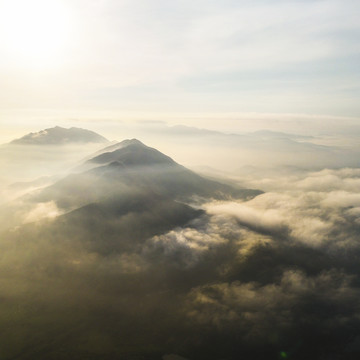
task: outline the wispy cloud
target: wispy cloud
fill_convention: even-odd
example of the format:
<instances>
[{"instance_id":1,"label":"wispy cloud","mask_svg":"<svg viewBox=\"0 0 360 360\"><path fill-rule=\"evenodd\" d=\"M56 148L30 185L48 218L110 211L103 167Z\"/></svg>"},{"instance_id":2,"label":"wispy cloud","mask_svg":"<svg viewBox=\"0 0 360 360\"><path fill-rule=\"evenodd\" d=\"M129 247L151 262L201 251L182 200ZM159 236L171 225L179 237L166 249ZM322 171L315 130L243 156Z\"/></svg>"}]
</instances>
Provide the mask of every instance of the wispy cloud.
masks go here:
<instances>
[{"instance_id":1,"label":"wispy cloud","mask_svg":"<svg viewBox=\"0 0 360 360\"><path fill-rule=\"evenodd\" d=\"M357 64L360 50L358 45L359 27L358 14L360 10L358 2L352 0L286 1L279 0L250 2L178 1L169 2L159 1L115 1L87 2L80 0L66 3L76 25L73 29L67 60L59 68L48 71L11 69L4 63L0 68L7 90L0 97L1 105L9 108L43 106L52 109L65 105L70 109L89 108L135 111L141 108L147 111L165 112L169 111L248 111L306 113L359 116L356 101L359 92Z\"/></svg>"}]
</instances>

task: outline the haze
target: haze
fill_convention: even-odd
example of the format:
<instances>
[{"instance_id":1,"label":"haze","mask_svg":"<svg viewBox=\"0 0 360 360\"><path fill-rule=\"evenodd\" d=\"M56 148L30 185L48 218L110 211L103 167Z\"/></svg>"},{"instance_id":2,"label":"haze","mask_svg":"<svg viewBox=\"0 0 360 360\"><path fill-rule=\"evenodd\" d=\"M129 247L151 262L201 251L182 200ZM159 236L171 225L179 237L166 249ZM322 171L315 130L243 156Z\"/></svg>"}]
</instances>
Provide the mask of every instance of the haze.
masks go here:
<instances>
[{"instance_id":1,"label":"haze","mask_svg":"<svg viewBox=\"0 0 360 360\"><path fill-rule=\"evenodd\" d=\"M274 359L313 360L358 359L360 355L360 216L360 144L359 71L360 2L353 0L162 1L0 0L0 358L6 360L81 360L203 360Z\"/></svg>"}]
</instances>

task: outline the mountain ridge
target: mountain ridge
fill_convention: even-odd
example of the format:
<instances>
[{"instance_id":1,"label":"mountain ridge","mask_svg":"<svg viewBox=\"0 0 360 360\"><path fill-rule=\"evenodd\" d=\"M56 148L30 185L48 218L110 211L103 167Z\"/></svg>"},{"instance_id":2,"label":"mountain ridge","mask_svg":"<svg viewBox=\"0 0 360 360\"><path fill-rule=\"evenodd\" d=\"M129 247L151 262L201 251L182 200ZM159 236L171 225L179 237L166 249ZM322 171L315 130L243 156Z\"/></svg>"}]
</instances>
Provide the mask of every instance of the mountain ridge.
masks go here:
<instances>
[{"instance_id":1,"label":"mountain ridge","mask_svg":"<svg viewBox=\"0 0 360 360\"><path fill-rule=\"evenodd\" d=\"M147 146L140 141L136 139L127 139L117 144L119 147L112 151L105 152L88 160L87 162L92 163L102 164L120 160L126 164L139 166L140 165L145 165L150 163L167 164L175 164L175 161L168 156L162 153L156 149Z\"/></svg>"},{"instance_id":2,"label":"mountain ridge","mask_svg":"<svg viewBox=\"0 0 360 360\"><path fill-rule=\"evenodd\" d=\"M73 127L69 128L65 128L59 126L48 128L36 132L32 132L10 142L11 145L62 145L75 143L105 143L109 142L109 140L93 131L81 128Z\"/></svg>"},{"instance_id":3,"label":"mountain ridge","mask_svg":"<svg viewBox=\"0 0 360 360\"><path fill-rule=\"evenodd\" d=\"M238 188L205 178L182 166L166 155L155 149L147 146L136 139L132 139L119 143L120 149L100 154L84 162L83 166L78 167L76 171L52 185L42 190L36 197L42 202L54 200L60 207L69 208L78 207L78 201L83 205L103 199L121 197L129 193L137 193L138 189L145 189L159 195L186 202L191 201L194 197L198 198L223 200L231 198L247 199L263 193L259 190Z\"/></svg>"}]
</instances>

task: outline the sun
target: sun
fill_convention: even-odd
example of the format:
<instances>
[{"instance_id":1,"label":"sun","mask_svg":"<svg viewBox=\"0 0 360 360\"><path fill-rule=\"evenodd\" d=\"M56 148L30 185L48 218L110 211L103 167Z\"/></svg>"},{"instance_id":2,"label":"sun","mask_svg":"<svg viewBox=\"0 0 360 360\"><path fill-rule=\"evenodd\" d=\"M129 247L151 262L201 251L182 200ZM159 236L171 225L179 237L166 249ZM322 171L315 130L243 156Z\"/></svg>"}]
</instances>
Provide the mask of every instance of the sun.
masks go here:
<instances>
[{"instance_id":1,"label":"sun","mask_svg":"<svg viewBox=\"0 0 360 360\"><path fill-rule=\"evenodd\" d=\"M68 10L62 1L52 0L0 0L0 39L3 47L2 51L15 62L33 66L44 66L56 61L62 53L70 35L70 19Z\"/></svg>"}]
</instances>

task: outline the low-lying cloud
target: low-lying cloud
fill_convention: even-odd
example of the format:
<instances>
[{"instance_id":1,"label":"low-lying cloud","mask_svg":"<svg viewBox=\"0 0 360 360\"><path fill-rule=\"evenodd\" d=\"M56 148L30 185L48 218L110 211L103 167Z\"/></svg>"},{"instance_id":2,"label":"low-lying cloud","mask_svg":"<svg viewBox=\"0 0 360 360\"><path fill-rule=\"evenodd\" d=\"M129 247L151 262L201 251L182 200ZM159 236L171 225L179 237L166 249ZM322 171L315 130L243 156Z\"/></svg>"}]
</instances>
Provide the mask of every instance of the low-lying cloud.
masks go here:
<instances>
[{"instance_id":1,"label":"low-lying cloud","mask_svg":"<svg viewBox=\"0 0 360 360\"><path fill-rule=\"evenodd\" d=\"M4 358L58 358L62 354L77 354L78 358L110 359L116 356L126 359L248 359L278 358L301 359L355 359L359 355L358 334L360 323L359 239L360 229L359 169L339 169L308 173L282 175L267 181L272 190L247 201L210 202L204 205L205 213L183 226L163 231L142 241L130 241L126 232L113 234L110 229L116 229L118 219L107 218L106 226L94 236L93 222L87 229L80 226L81 217L65 223L52 202L40 203L28 213L27 224L2 234L1 241L0 274L0 308L3 320L0 326L5 335ZM109 251L109 245L115 241L126 244ZM149 215L144 213L143 227ZM259 182L255 177L251 180L253 185Z\"/></svg>"}]
</instances>

